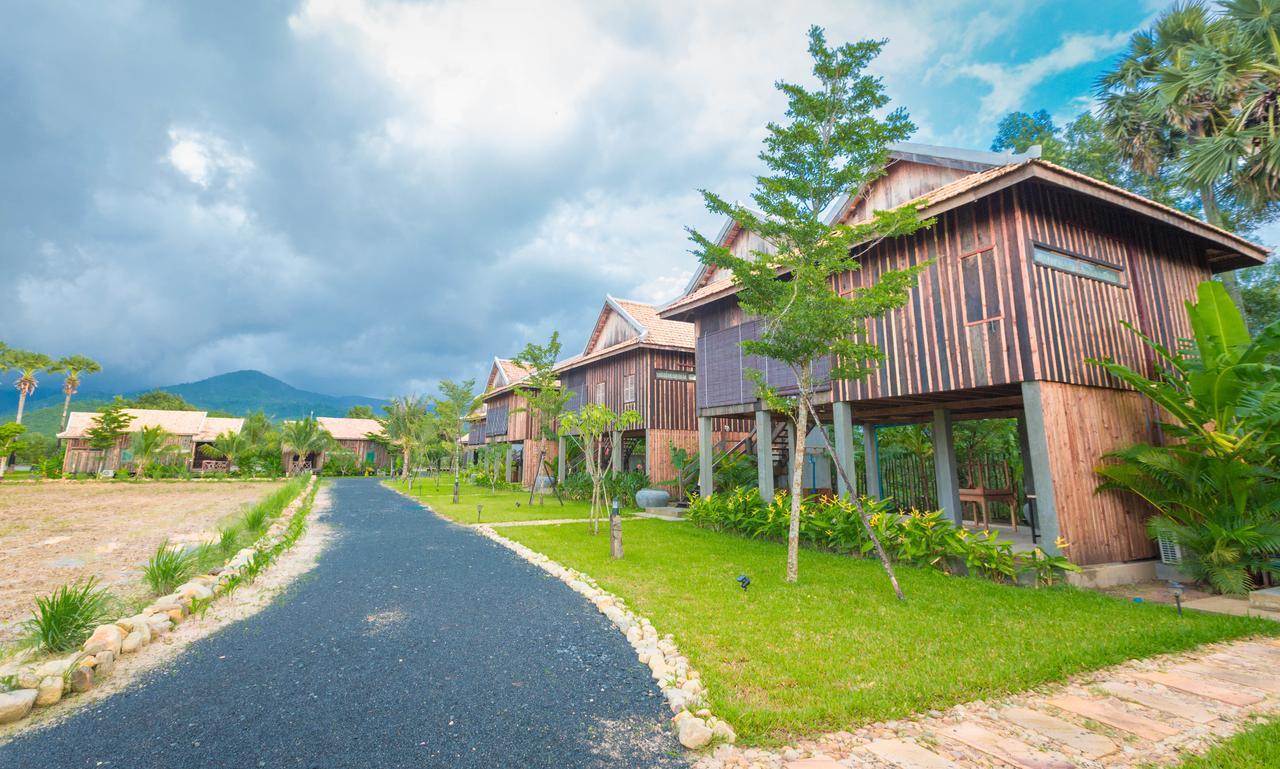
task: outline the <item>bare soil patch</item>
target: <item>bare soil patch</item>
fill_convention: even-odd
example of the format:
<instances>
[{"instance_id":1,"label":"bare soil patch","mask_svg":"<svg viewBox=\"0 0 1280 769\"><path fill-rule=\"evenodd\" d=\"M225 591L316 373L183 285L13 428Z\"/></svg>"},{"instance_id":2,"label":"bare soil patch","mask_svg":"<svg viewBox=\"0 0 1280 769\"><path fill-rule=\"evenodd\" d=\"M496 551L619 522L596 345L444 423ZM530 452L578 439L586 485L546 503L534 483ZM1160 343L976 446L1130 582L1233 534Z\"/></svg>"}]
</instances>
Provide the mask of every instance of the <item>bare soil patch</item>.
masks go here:
<instances>
[{"instance_id":1,"label":"bare soil patch","mask_svg":"<svg viewBox=\"0 0 1280 769\"><path fill-rule=\"evenodd\" d=\"M0 645L12 641L16 635L16 624L30 616L34 597L49 594L61 584L93 576L126 601L144 592L141 582L142 567L161 542L197 543L216 539L217 527L281 486L279 482L163 482L141 483L78 482L5 485L0 490Z\"/></svg>"}]
</instances>

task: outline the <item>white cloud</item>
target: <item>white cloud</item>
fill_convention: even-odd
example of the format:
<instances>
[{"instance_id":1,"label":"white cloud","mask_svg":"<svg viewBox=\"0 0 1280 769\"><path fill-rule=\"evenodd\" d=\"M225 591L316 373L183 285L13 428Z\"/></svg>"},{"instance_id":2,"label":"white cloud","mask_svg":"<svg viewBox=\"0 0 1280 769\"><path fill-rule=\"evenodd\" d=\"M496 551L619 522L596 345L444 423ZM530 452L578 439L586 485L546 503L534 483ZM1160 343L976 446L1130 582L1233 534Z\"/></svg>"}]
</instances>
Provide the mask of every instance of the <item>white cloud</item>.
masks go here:
<instances>
[{"instance_id":1,"label":"white cloud","mask_svg":"<svg viewBox=\"0 0 1280 769\"><path fill-rule=\"evenodd\" d=\"M225 140L211 133L188 128L173 126L168 131L170 145L166 158L171 165L192 183L206 189L215 183L233 189L254 170L254 163L245 153L236 150Z\"/></svg>"}]
</instances>

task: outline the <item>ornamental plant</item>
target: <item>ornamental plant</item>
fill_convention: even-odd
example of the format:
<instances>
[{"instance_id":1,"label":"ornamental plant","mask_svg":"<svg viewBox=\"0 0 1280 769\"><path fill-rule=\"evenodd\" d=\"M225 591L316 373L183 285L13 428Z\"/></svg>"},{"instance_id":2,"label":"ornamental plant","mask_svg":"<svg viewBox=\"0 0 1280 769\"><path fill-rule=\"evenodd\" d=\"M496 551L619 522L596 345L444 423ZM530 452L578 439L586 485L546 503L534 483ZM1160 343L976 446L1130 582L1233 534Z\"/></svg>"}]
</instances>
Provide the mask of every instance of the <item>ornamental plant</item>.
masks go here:
<instances>
[{"instance_id":1,"label":"ornamental plant","mask_svg":"<svg viewBox=\"0 0 1280 769\"><path fill-rule=\"evenodd\" d=\"M864 71L884 47L884 40L866 40L830 48L821 29L813 26L808 33L815 86L778 82L777 86L789 102L783 123L769 123L761 159L769 170L758 178L751 207L729 202L714 193L702 191L707 208L760 237L770 247L739 256L721 244L690 229L699 259L708 266L728 271L739 288L737 298L745 314L762 321L758 339L741 342L744 353L779 361L791 370L797 386L796 396L783 398L759 371L748 372L755 382L757 396L773 410L788 414L802 439L818 421L812 403L817 388L830 378L851 379L865 377L883 354L862 337L866 321L904 305L921 267L883 271L878 280L846 296L835 290L835 277L860 268L860 258L882 239L910 234L929 223L920 220L918 202L890 211L878 211L867 221L849 225L828 218L828 208L883 174L890 144L907 139L915 129L902 108L884 113L889 101L879 79ZM797 581L804 452L797 452L792 468L786 580ZM903 597L888 557L877 544L876 550L898 598ZM837 463L838 472L848 481L850 470ZM868 513L860 500L854 502L864 520ZM829 375L818 364L831 360Z\"/></svg>"}]
</instances>

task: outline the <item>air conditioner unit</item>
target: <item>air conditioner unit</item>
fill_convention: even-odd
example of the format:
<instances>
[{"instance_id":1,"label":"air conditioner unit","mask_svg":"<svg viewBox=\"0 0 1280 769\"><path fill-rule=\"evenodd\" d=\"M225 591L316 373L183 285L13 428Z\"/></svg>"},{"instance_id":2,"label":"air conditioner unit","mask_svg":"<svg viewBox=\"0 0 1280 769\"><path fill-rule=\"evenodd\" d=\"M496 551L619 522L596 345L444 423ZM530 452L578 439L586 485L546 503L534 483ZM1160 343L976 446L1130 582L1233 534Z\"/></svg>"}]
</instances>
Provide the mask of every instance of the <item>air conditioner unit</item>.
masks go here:
<instances>
[{"instance_id":1,"label":"air conditioner unit","mask_svg":"<svg viewBox=\"0 0 1280 769\"><path fill-rule=\"evenodd\" d=\"M1161 562L1165 564L1174 565L1179 565L1182 560L1182 551L1180 545L1166 537L1162 536L1157 539L1160 555Z\"/></svg>"}]
</instances>

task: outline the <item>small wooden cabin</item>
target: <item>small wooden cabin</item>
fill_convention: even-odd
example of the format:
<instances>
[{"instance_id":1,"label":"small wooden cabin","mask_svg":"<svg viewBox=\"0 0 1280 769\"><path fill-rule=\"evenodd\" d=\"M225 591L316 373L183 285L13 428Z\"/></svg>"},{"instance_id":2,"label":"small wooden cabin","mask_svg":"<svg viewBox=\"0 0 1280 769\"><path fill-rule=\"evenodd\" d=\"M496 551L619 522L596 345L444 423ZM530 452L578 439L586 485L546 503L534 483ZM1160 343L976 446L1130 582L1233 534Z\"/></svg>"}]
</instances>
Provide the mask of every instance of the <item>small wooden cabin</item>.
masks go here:
<instances>
[{"instance_id":1,"label":"small wooden cabin","mask_svg":"<svg viewBox=\"0 0 1280 769\"><path fill-rule=\"evenodd\" d=\"M880 494L874 429L879 425L928 422L933 426L937 495L942 508L962 524L952 426L957 420L1017 417L1038 545L1054 553L1065 540L1069 558L1082 565L1131 564L1127 567L1090 570L1095 583L1143 578L1157 552L1144 527L1150 510L1137 498L1114 492L1094 493L1098 480L1093 470L1104 453L1140 441L1159 440L1156 412L1146 400L1085 359L1110 357L1137 369L1155 373L1152 354L1120 324L1123 320L1170 348L1190 334L1184 308L1198 283L1217 273L1264 262L1266 249L1186 214L1037 158L905 144L895 146L887 173L837 207L832 216L850 223L911 200L926 201L922 216L938 218L931 228L874 245L862 260L862 270L839 275L836 288L850 294L887 269L930 262L905 307L871 323L866 334L887 356L877 371L866 380L830 382L821 396L823 421L834 422L837 453L851 459L855 424L864 427L868 493ZM709 445L712 418L754 416L758 434L773 433L775 416L762 409L743 370L764 368L771 383L783 389L795 380L785 368L743 356L738 343L758 333L758 321L742 316L730 275L702 268L681 297L662 309L661 318L693 322L696 331L697 401L701 445ZM769 249L730 222L721 233L721 242L732 249ZM700 473L703 493L712 491L710 467ZM761 475L762 492L772 494L772 479Z\"/></svg>"},{"instance_id":2,"label":"small wooden cabin","mask_svg":"<svg viewBox=\"0 0 1280 769\"><path fill-rule=\"evenodd\" d=\"M693 324L661 319L654 305L607 296L582 353L557 365L563 386L574 395L565 409L572 412L585 403L603 403L618 413L633 409L641 415L641 421L625 431L615 433L604 450L614 471L644 470L655 484L671 480L676 476L670 458L670 446L693 451L697 447Z\"/></svg>"},{"instance_id":3,"label":"small wooden cabin","mask_svg":"<svg viewBox=\"0 0 1280 769\"><path fill-rule=\"evenodd\" d=\"M371 467L377 470L382 470L392 465L392 460L385 446L373 437L385 435L382 426L376 419L337 417L316 417L316 421L333 437L339 449L353 453L357 465ZM320 470L328 456L326 451L317 459L316 470Z\"/></svg>"},{"instance_id":4,"label":"small wooden cabin","mask_svg":"<svg viewBox=\"0 0 1280 769\"><path fill-rule=\"evenodd\" d=\"M531 483L537 474L540 451L548 459L555 459L555 443L538 439L534 416L526 410L526 401L515 389L529 374L529 370L509 359L495 357L486 382L481 411L484 421L480 425L483 441L477 442L481 436L471 438L471 445L494 444L506 446L506 481L514 483Z\"/></svg>"},{"instance_id":5,"label":"small wooden cabin","mask_svg":"<svg viewBox=\"0 0 1280 769\"><path fill-rule=\"evenodd\" d=\"M117 442L122 467L132 464L130 448L135 434L145 427L160 427L172 435L170 442L179 449L175 455L188 469L206 472L228 471L227 462L208 455L201 449L225 432L238 433L242 428L244 419L240 418L209 417L205 411L189 411L142 409L125 409L125 413L133 418L124 434ZM77 412L70 413L66 428L57 435L65 448L63 473L97 473L103 468L104 453L89 446L86 431L93 427L99 415L95 412Z\"/></svg>"}]
</instances>

